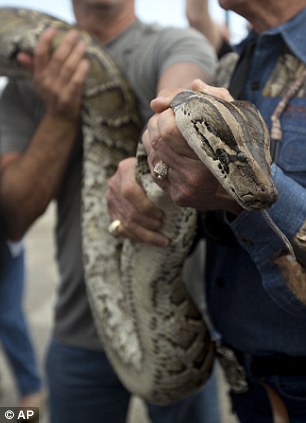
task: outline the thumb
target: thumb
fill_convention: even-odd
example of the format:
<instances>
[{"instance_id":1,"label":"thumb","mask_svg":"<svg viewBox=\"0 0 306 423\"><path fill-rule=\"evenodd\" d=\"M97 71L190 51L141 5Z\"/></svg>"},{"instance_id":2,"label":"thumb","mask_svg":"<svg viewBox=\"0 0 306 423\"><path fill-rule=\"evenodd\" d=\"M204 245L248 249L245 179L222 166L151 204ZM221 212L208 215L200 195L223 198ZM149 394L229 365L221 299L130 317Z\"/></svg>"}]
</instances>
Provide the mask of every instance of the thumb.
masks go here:
<instances>
[{"instance_id":1,"label":"thumb","mask_svg":"<svg viewBox=\"0 0 306 423\"><path fill-rule=\"evenodd\" d=\"M17 61L28 70L32 72L34 67L34 64L33 57L27 53L21 52L17 54Z\"/></svg>"},{"instance_id":2,"label":"thumb","mask_svg":"<svg viewBox=\"0 0 306 423\"><path fill-rule=\"evenodd\" d=\"M169 108L172 101L175 95L184 90L185 89L179 88L170 88L168 89L164 89L159 92L156 98L152 100L150 104L151 108L154 112L155 113L160 113L164 111Z\"/></svg>"}]
</instances>

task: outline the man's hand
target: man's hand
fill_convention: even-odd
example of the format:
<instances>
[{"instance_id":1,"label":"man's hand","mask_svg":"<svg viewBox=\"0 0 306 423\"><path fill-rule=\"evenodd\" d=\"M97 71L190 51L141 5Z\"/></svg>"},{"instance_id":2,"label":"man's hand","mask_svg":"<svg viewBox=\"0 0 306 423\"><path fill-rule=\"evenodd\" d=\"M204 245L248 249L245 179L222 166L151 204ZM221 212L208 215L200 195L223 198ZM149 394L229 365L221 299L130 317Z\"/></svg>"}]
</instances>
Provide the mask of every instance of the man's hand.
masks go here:
<instances>
[{"instance_id":1,"label":"man's hand","mask_svg":"<svg viewBox=\"0 0 306 423\"><path fill-rule=\"evenodd\" d=\"M81 40L77 31L72 30L67 33L60 42L58 47L53 51L52 45L58 33L54 28L48 28L40 37L36 46L33 57L23 53L19 53L18 58L19 62L32 71L33 75L33 81L35 89L44 102L47 113L58 118L75 121L79 119L83 86L85 78L89 69L89 62L84 56L86 48L85 42Z\"/></svg>"},{"instance_id":2,"label":"man's hand","mask_svg":"<svg viewBox=\"0 0 306 423\"><path fill-rule=\"evenodd\" d=\"M155 164L161 160L168 166L168 174L166 179L162 181L155 179L158 184L168 193L173 202L181 206L189 206L203 211L210 210L223 209L235 213L239 213L240 208L234 200L229 196L216 179L196 155L178 131L176 126L174 113L170 107L170 104L174 96L179 90L163 90L158 97L151 102L151 107L156 114L149 120L146 131L143 136L143 143L148 155L148 163L153 177L155 176L153 171ZM211 87L199 80L194 80L192 89L203 92L203 93L217 96L231 102L232 98L228 91L222 88Z\"/></svg>"},{"instance_id":3,"label":"man's hand","mask_svg":"<svg viewBox=\"0 0 306 423\"><path fill-rule=\"evenodd\" d=\"M121 224L118 229L118 235L126 237L133 240L155 245L160 247L164 247L168 245L168 240L158 232L162 225L162 214L161 210L154 206L148 198L140 185L136 182L135 175L135 168L136 158L130 158L125 160L121 161L116 172L110 179L108 183L107 197L109 214L113 220L120 220Z\"/></svg>"}]
</instances>

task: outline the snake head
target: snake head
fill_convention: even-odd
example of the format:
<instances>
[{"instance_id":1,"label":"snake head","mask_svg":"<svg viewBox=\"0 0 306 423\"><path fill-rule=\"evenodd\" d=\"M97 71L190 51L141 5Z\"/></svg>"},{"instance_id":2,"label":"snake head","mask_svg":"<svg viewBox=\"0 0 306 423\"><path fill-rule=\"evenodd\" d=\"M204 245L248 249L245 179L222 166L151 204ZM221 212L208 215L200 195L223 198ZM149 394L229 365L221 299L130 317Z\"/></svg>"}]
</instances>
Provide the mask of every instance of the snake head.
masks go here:
<instances>
[{"instance_id":1,"label":"snake head","mask_svg":"<svg viewBox=\"0 0 306 423\"><path fill-rule=\"evenodd\" d=\"M192 91L185 91L176 95L172 101L171 106L175 114L178 129L202 162L210 170L225 189L238 203L242 207L247 210L257 210L269 208L278 199L278 193L273 180L271 170L270 141L269 132L259 111L252 103L245 101L235 101L231 102L209 95Z\"/></svg>"}]
</instances>

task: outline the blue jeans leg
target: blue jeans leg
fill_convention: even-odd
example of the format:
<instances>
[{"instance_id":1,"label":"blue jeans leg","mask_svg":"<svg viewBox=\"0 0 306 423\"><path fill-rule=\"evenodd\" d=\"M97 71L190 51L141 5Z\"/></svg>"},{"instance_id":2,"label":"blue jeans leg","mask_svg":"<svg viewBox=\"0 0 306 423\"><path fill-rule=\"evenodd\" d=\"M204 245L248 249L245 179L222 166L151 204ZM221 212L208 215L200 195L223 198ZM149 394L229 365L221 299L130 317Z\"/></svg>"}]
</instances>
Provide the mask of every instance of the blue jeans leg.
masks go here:
<instances>
[{"instance_id":1,"label":"blue jeans leg","mask_svg":"<svg viewBox=\"0 0 306 423\"><path fill-rule=\"evenodd\" d=\"M130 397L129 393L121 384L111 367L104 353L104 352L88 350L81 348L72 347L63 345L53 340L49 347L46 364L50 402L50 423L125 423L127 415Z\"/></svg>"},{"instance_id":2,"label":"blue jeans leg","mask_svg":"<svg viewBox=\"0 0 306 423\"><path fill-rule=\"evenodd\" d=\"M51 418L50 423L95 423L126 423L128 408L131 395L122 385L112 368L104 352L95 351L67 346L53 340L50 344L47 356L46 366L50 401L50 410ZM165 407L149 404L148 411L152 423L220 423L219 417L212 411L215 405L210 397L208 401L203 392L215 395L215 386L205 386L203 390L189 398L171 406ZM214 417L205 418L206 412L210 406ZM211 383L215 383L215 379L211 379Z\"/></svg>"},{"instance_id":3,"label":"blue jeans leg","mask_svg":"<svg viewBox=\"0 0 306 423\"><path fill-rule=\"evenodd\" d=\"M306 423L306 376L270 376L265 378L265 382L280 396L288 412L290 423ZM240 423L272 423L273 419L270 404L265 390L260 383L251 383L250 388L246 393L240 394L231 394L234 409L239 417Z\"/></svg>"},{"instance_id":4,"label":"blue jeans leg","mask_svg":"<svg viewBox=\"0 0 306 423\"><path fill-rule=\"evenodd\" d=\"M41 384L33 346L22 305L23 299L25 277L24 262L24 253L23 251L14 258L11 254L5 243L5 248L2 252L2 264L0 286L0 337L4 351L12 367L20 394L23 396L40 390Z\"/></svg>"},{"instance_id":5,"label":"blue jeans leg","mask_svg":"<svg viewBox=\"0 0 306 423\"><path fill-rule=\"evenodd\" d=\"M184 400L170 406L161 407L150 404L148 406L148 413L152 423L221 423L221 417L219 408L218 393L216 368L214 370L208 382L202 387L200 391Z\"/></svg>"}]
</instances>

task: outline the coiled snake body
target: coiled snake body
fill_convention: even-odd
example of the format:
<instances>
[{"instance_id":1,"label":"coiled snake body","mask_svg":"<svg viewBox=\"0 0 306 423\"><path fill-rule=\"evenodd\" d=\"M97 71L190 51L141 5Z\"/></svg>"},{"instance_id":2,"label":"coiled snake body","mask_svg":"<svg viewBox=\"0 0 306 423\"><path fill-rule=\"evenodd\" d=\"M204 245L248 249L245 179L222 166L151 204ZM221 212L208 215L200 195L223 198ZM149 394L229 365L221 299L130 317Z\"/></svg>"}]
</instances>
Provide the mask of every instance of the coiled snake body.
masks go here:
<instances>
[{"instance_id":1,"label":"coiled snake body","mask_svg":"<svg viewBox=\"0 0 306 423\"><path fill-rule=\"evenodd\" d=\"M107 354L120 379L131 392L155 403L168 404L183 398L195 391L204 383L210 373L214 354L214 348L201 315L188 295L181 278L181 268L191 246L196 229L196 212L191 209L174 206L166 195L153 181L149 172L145 156L140 149L138 154L137 177L151 199L163 209L165 217L163 232L173 242L165 249L134 243L111 236L108 231L109 220L104 194L107 180L115 170L119 161L135 154L141 127L134 96L127 82L109 55L89 35L82 33L87 43L87 55L92 66L85 83L82 116L82 124L84 139L82 202L82 227L85 280L96 327ZM229 104L214 98L187 91L175 98L172 106L175 111L179 129L200 156L204 156L206 164L243 207L250 209L267 208L277 197L270 170L269 139L265 126L255 108L250 105ZM71 26L46 14L24 9L2 8L0 12L0 74L13 78L25 77L25 72L16 61L16 54L21 51L32 53L38 38L45 28L51 25L59 29L54 48Z\"/></svg>"}]
</instances>

